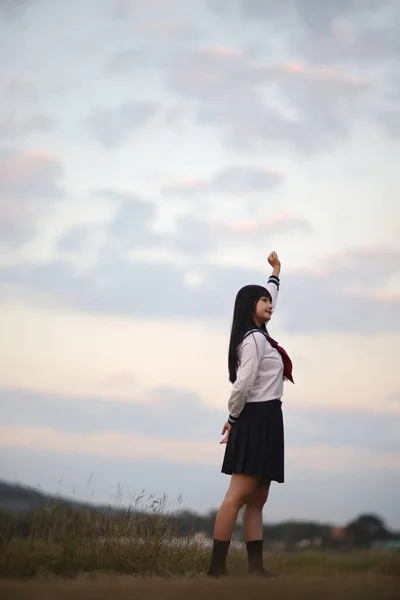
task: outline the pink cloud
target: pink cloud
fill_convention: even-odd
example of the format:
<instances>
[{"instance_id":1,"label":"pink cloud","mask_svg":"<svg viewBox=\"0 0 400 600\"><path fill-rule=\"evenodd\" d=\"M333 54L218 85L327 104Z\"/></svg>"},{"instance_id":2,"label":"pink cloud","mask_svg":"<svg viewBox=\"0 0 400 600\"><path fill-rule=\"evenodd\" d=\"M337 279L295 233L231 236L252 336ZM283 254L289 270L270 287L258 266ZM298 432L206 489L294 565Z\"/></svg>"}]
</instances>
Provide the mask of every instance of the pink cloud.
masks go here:
<instances>
[{"instance_id":1,"label":"pink cloud","mask_svg":"<svg viewBox=\"0 0 400 600\"><path fill-rule=\"evenodd\" d=\"M307 220L288 211L279 211L272 214L266 219L257 219L241 220L234 222L231 228L240 234L246 235L250 235L255 233L274 230L276 232L281 232L281 233L297 231L305 233L311 233L313 230L311 223Z\"/></svg>"},{"instance_id":2,"label":"pink cloud","mask_svg":"<svg viewBox=\"0 0 400 600\"><path fill-rule=\"evenodd\" d=\"M62 167L51 154L41 149L34 149L23 153L0 153L0 233L2 237L10 242L28 238L34 234L37 219L47 206L46 202L50 202L62 195L62 191L57 182L62 174Z\"/></svg>"},{"instance_id":3,"label":"pink cloud","mask_svg":"<svg viewBox=\"0 0 400 600\"><path fill-rule=\"evenodd\" d=\"M0 154L0 185L3 191L8 194L17 194L21 192L26 192L31 193L35 191L35 186L50 188L55 192L55 185L54 180L62 175L62 170L61 166L50 153L42 149L34 149L25 153L17 154L8 153ZM39 193L43 194L43 190Z\"/></svg>"},{"instance_id":4,"label":"pink cloud","mask_svg":"<svg viewBox=\"0 0 400 600\"><path fill-rule=\"evenodd\" d=\"M230 48L226 46L215 46L209 47L203 49L202 51L204 54L224 59L232 59L243 58L245 55L243 51L237 50L233 48Z\"/></svg>"},{"instance_id":5,"label":"pink cloud","mask_svg":"<svg viewBox=\"0 0 400 600\"><path fill-rule=\"evenodd\" d=\"M240 233L249 234L260 230L260 222L255 220L239 220L241 221L236 221L232 226L234 230Z\"/></svg>"},{"instance_id":6,"label":"pink cloud","mask_svg":"<svg viewBox=\"0 0 400 600\"><path fill-rule=\"evenodd\" d=\"M276 75L287 75L293 78L297 77L324 83L328 83L345 88L357 90L358 89L364 89L370 87L371 82L364 78L347 74L337 66L316 67L308 66L300 62L293 62L291 63L284 63L270 64L261 69L265 74Z\"/></svg>"}]
</instances>

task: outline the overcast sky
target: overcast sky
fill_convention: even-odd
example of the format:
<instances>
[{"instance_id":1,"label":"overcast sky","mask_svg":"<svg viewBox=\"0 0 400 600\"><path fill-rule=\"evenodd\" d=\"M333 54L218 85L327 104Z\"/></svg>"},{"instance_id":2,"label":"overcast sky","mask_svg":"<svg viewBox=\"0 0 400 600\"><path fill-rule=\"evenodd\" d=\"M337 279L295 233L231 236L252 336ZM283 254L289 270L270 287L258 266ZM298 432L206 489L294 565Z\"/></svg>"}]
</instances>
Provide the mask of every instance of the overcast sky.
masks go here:
<instances>
[{"instance_id":1,"label":"overcast sky","mask_svg":"<svg viewBox=\"0 0 400 600\"><path fill-rule=\"evenodd\" d=\"M400 2L396 0L282 0L278 3L252 0L2 0L0 12L0 476L55 492L107 502L121 485L125 501L141 492L168 495L171 509L181 494L183 506L203 512L219 505L229 481L220 471L223 451L219 443L228 397L227 348L234 296L241 285L266 282L271 270L265 258L274 249L282 260L281 293L270 331L293 357L296 386L285 387L286 484L274 486L265 514L267 522L296 517L344 523L362 512L375 512L400 530L400 380L398 364L400 341Z\"/></svg>"}]
</instances>

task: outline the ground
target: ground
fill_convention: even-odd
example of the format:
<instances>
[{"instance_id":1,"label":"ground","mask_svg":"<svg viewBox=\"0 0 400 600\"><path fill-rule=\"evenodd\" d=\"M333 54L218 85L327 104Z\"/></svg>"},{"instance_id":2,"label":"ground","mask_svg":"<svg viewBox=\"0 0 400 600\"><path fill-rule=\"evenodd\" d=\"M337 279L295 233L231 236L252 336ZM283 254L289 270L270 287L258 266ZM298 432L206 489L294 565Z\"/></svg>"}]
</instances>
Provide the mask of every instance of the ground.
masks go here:
<instances>
[{"instance_id":1,"label":"ground","mask_svg":"<svg viewBox=\"0 0 400 600\"><path fill-rule=\"evenodd\" d=\"M56 578L44 580L39 579L28 581L0 581L0 597L4 600L133 600L187 600L190 596L191 600L210 600L228 598L232 600L261 598L284 600L400 600L400 577L364 575L332 576L320 577L285 576L275 580L265 580L233 577L225 580L211 581L203 577L183 579L137 578L126 576L100 576L93 577L81 576L72 580Z\"/></svg>"}]
</instances>

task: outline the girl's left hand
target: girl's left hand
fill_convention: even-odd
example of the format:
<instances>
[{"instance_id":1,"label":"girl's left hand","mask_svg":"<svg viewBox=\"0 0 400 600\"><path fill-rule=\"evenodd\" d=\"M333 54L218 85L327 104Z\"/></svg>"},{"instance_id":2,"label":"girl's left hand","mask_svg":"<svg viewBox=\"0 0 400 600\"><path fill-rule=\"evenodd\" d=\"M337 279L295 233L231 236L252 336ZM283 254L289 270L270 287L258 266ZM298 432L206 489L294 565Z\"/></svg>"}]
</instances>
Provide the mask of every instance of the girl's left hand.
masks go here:
<instances>
[{"instance_id":1,"label":"girl's left hand","mask_svg":"<svg viewBox=\"0 0 400 600\"><path fill-rule=\"evenodd\" d=\"M232 425L227 421L224 426L222 431L221 435L223 435L226 433L225 437L220 442L220 444L225 444L228 442L229 434L232 428Z\"/></svg>"}]
</instances>

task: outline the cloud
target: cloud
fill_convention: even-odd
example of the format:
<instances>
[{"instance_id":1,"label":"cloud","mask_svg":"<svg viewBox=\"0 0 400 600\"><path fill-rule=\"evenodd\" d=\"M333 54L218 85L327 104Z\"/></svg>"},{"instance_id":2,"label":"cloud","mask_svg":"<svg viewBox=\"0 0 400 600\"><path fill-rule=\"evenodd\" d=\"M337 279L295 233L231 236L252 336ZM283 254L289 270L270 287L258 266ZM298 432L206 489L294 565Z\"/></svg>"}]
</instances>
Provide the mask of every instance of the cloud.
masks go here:
<instances>
[{"instance_id":1,"label":"cloud","mask_svg":"<svg viewBox=\"0 0 400 600\"><path fill-rule=\"evenodd\" d=\"M265 169L239 165L233 165L218 171L207 180L184 180L179 182L164 184L163 189L164 195L168 196L189 197L214 193L219 194L233 194L260 193L276 188L284 179L283 175L275 169Z\"/></svg>"},{"instance_id":2,"label":"cloud","mask_svg":"<svg viewBox=\"0 0 400 600\"><path fill-rule=\"evenodd\" d=\"M201 286L188 286L184 276L189 266L182 266L152 262L135 262L106 255L104 260L82 275L76 272L71 266L61 262L37 265L23 263L9 267L4 266L0 271L0 283L14 285L25 295L31 290L55 293L61 306L103 313L140 316L161 315L168 317L200 317L220 320L227 318L226 306L230 306L239 288L248 283L255 283L265 278L261 271L241 268L203 265L201 271L204 282ZM377 293L382 291L397 271L395 255L391 249L380 248L367 253L361 250L343 254L327 262L324 270L286 273L283 279L279 304L279 315L284 327L294 332L339 331L365 333L384 331L398 331L400 327L400 297L395 295L383 296Z\"/></svg>"},{"instance_id":3,"label":"cloud","mask_svg":"<svg viewBox=\"0 0 400 600\"><path fill-rule=\"evenodd\" d=\"M400 251L391 248L379 247L346 251L326 262L324 268L319 271L292 274L285 285L286 293L282 295L280 305L285 314L285 325L293 331L316 330L330 330L363 332L382 331L398 331L400 327L400 296L379 294L391 281L391 279L397 271L400 258ZM296 312L289 309L289 298L296 298Z\"/></svg>"},{"instance_id":4,"label":"cloud","mask_svg":"<svg viewBox=\"0 0 400 600\"><path fill-rule=\"evenodd\" d=\"M240 11L241 17L253 21L263 27L270 28L284 38L289 47L295 52L318 64L326 64L340 60L362 65L378 64L387 59L395 59L400 50L398 35L397 20L399 8L395 0L357 2L357 0L340 0L334 3L321 3L316 0L288 0L277 7L259 0L240 0L236 6Z\"/></svg>"},{"instance_id":5,"label":"cloud","mask_svg":"<svg viewBox=\"0 0 400 600\"><path fill-rule=\"evenodd\" d=\"M69 229L63 234L59 240L58 245L58 249L62 252L77 252L81 254L85 247L88 239L92 233L96 233L98 230L98 226L78 225L80 226L75 226Z\"/></svg>"},{"instance_id":6,"label":"cloud","mask_svg":"<svg viewBox=\"0 0 400 600\"><path fill-rule=\"evenodd\" d=\"M0 409L2 424L10 426L18 425L55 428L65 432L81 434L91 434L109 431L155 437L159 436L168 439L185 439L189 436L193 439L201 440L215 439L226 415L223 410L219 412L202 405L196 393L190 390L175 388L161 388L151 389L143 394L133 394L133 401L119 401L112 397L112 387L132 385L132 376L128 374L121 374L106 382L111 396L111 402L104 398L86 397L71 397L54 394L46 394L20 390L0 389Z\"/></svg>"},{"instance_id":7,"label":"cloud","mask_svg":"<svg viewBox=\"0 0 400 600\"><path fill-rule=\"evenodd\" d=\"M151 202L136 195L131 193L118 192L110 190L100 190L93 195L109 200L118 208L115 213L114 217L109 224L107 228L109 234L113 239L121 241L125 245L134 247L150 245L155 242L156 236L152 233L151 228L153 222L156 216L156 208Z\"/></svg>"},{"instance_id":8,"label":"cloud","mask_svg":"<svg viewBox=\"0 0 400 600\"><path fill-rule=\"evenodd\" d=\"M166 237L166 247L184 255L192 255L201 257L203 259L218 247L218 241L215 234L216 226L211 222L190 216L184 216L176 220L176 230Z\"/></svg>"},{"instance_id":9,"label":"cloud","mask_svg":"<svg viewBox=\"0 0 400 600\"><path fill-rule=\"evenodd\" d=\"M305 446L314 447L318 445L336 447L350 447L355 451L368 451L371 447L371 440L373 440L373 446L377 453L400 453L400 440L398 434L400 423L400 413L383 411L381 405L374 410L352 409L354 408L342 409L325 408L301 409L292 407L286 411L286 438L297 446Z\"/></svg>"},{"instance_id":10,"label":"cloud","mask_svg":"<svg viewBox=\"0 0 400 600\"><path fill-rule=\"evenodd\" d=\"M135 74L139 65L153 71L196 112L196 125L219 130L224 142L243 154L282 149L311 154L330 149L347 138L358 123L377 123L394 133L399 127L390 127L390 123L398 124L397 99L385 99L385 91L397 77L396 59L400 54L397 10L395 2L388 0L378 6L373 1L364 3L343 0L331 8L314 0L290 0L277 7L258 1L233 0L230 4L214 2L206 6L221 17L220 26L228 27L231 12L235 19L260 26L260 37L251 29L253 41L245 34L239 45L209 44L193 48L193 44L165 47L149 25L153 20L143 20L142 12L160 10L163 5L127 5L141 14L141 32L146 31L152 38L151 49L145 48L139 41L136 46L119 51L112 58L107 71L116 74ZM162 32L168 31L168 23L181 23L185 5L178 3L166 7L170 18L155 20ZM287 62L275 62L278 47L286 50ZM387 68L393 64L393 77ZM204 24L210 14L203 13ZM193 40L193 32L186 37Z\"/></svg>"},{"instance_id":11,"label":"cloud","mask_svg":"<svg viewBox=\"0 0 400 600\"><path fill-rule=\"evenodd\" d=\"M355 249L350 249L337 255L326 262L325 269L325 273L339 280L354 289L370 291L390 281L393 276L397 273L400 261L400 250L393 247L375 247L363 247Z\"/></svg>"},{"instance_id":12,"label":"cloud","mask_svg":"<svg viewBox=\"0 0 400 600\"><path fill-rule=\"evenodd\" d=\"M58 180L62 174L62 169L59 163L47 152L40 150L33 150L25 153L20 153L2 152L0 155L0 188L2 194L17 200L22 200L28 195L35 198L47 197L47 198L61 195L61 191L58 185Z\"/></svg>"},{"instance_id":13,"label":"cloud","mask_svg":"<svg viewBox=\"0 0 400 600\"><path fill-rule=\"evenodd\" d=\"M359 93L367 91L368 81L362 81L360 74L370 73L375 85L370 87L369 101L365 104L351 102L345 111L353 113L347 115L347 119L362 118L374 122L383 127L393 136L399 136L398 94L390 94L394 82L399 82L397 65L400 55L399 28L400 8L396 0L358 2L354 0L344 0L328 4L320 3L316 0L290 0L278 6L269 5L259 0L241 0L235 5L241 17L263 28L270 28L270 37L283 43L289 51L306 64L314 65L316 71L335 65L359 74ZM325 112L323 102L311 102L309 107L318 108L317 118L321 109ZM331 91L335 102L338 85L334 86L332 81ZM353 112L356 105L361 112L358 116ZM261 47L259 55L265 55L265 48ZM343 120L343 106L339 106L340 112ZM295 96L299 91L293 88L292 92ZM311 101L315 94L314 88L310 97ZM327 93L330 86L325 86Z\"/></svg>"},{"instance_id":14,"label":"cloud","mask_svg":"<svg viewBox=\"0 0 400 600\"><path fill-rule=\"evenodd\" d=\"M148 0L144 1L138 0L116 0L111 3L111 16L130 22L130 31L134 33L134 37L139 43L143 40L151 40L152 49L164 47L164 53L170 53L172 48L176 47L177 43L186 41L191 42L198 37L198 21L197 17L199 7L188 5L180 0Z\"/></svg>"},{"instance_id":15,"label":"cloud","mask_svg":"<svg viewBox=\"0 0 400 600\"><path fill-rule=\"evenodd\" d=\"M25 118L19 118L11 114L3 116L0 120L0 137L7 139L18 138L24 138L34 132L45 132L51 130L54 125L53 119L45 115L37 113Z\"/></svg>"},{"instance_id":16,"label":"cloud","mask_svg":"<svg viewBox=\"0 0 400 600\"><path fill-rule=\"evenodd\" d=\"M108 256L126 256L127 252L140 252L143 259L143 251L154 252L156 256L174 254L175 256L204 255L216 247L215 226L212 222L189 215L182 216L175 218L172 229L166 232L155 232L154 225L158 216L158 210L157 205L136 194L109 190L98 190L92 196L108 200L115 208L115 214L105 228L107 234L108 244L105 250ZM64 236L61 244L63 249L70 239L81 246L84 242L86 230L89 236L94 227L81 228L75 228Z\"/></svg>"},{"instance_id":17,"label":"cloud","mask_svg":"<svg viewBox=\"0 0 400 600\"><path fill-rule=\"evenodd\" d=\"M0 427L1 440L0 444L4 448L26 448L76 454L88 454L119 458L123 457L137 460L160 457L174 461L195 464L217 464L220 459L218 445L200 441L187 440L174 440L166 437L155 439L140 435L124 434L107 431L97 434L68 434L46 427L18 427Z\"/></svg>"},{"instance_id":18,"label":"cloud","mask_svg":"<svg viewBox=\"0 0 400 600\"><path fill-rule=\"evenodd\" d=\"M230 228L232 233L246 237L252 242L260 238L264 239L267 234L270 236L280 234L299 233L307 235L314 233L315 229L310 221L304 218L295 215L289 211L280 211L271 214L267 219L251 219L234 221Z\"/></svg>"},{"instance_id":19,"label":"cloud","mask_svg":"<svg viewBox=\"0 0 400 600\"><path fill-rule=\"evenodd\" d=\"M78 407L73 403L69 405L59 401L51 408L51 402L35 402L39 409L39 415L34 415L35 424L30 424L24 413L10 413L0 428L0 445L3 450L15 448L65 453L93 455L138 461L160 459L195 465L219 465L222 459L223 448L219 445L221 421L226 415L215 413L213 418L203 410L194 411L187 403L187 398L171 390L172 396L165 404L149 406L129 405L120 406L86 402L83 406ZM376 415L365 413L347 415L339 412L327 411L324 415L321 411L317 418L311 414L291 417L292 427L286 427L287 446L286 451L288 462L294 467L320 473L351 473L358 469L375 468L397 470L400 466L400 452L397 432L400 418L395 415L387 415L374 422ZM304 426L309 435L299 440L293 434L293 423ZM333 424L344 426L344 432L336 438L337 431L328 420L333 417ZM384 430L380 436L377 424L387 428L386 440ZM16 402L20 406L25 406L29 409L28 415L33 416L26 402ZM55 425L56 406L61 409ZM371 449L371 434L374 440L374 449ZM144 425L145 430L139 430L139 424ZM202 436L208 423L206 437ZM70 416L73 410L74 420Z\"/></svg>"},{"instance_id":20,"label":"cloud","mask_svg":"<svg viewBox=\"0 0 400 600\"><path fill-rule=\"evenodd\" d=\"M140 130L151 121L158 111L158 105L153 102L125 102L114 108L109 108L97 107L92 109L91 113L86 120L86 126L96 138L100 144L108 148L114 148L131 137L132 133Z\"/></svg>"},{"instance_id":21,"label":"cloud","mask_svg":"<svg viewBox=\"0 0 400 600\"><path fill-rule=\"evenodd\" d=\"M16 99L31 100L35 97L36 93L36 81L32 76L14 75L8 79L5 88L6 94L11 98Z\"/></svg>"},{"instance_id":22,"label":"cloud","mask_svg":"<svg viewBox=\"0 0 400 600\"><path fill-rule=\"evenodd\" d=\"M128 48L115 53L108 62L105 70L106 74L113 75L119 75L123 74L125 75L134 74L140 62L143 66L143 60L147 63L149 59L148 57L141 47L136 48Z\"/></svg>"},{"instance_id":23,"label":"cloud","mask_svg":"<svg viewBox=\"0 0 400 600\"><path fill-rule=\"evenodd\" d=\"M63 191L60 185L60 179L63 174L62 166L49 154L40 150L33 150L23 153L0 152L0 238L9 243L13 243L28 239L35 235L37 222L39 218L52 202L63 196Z\"/></svg>"},{"instance_id":24,"label":"cloud","mask_svg":"<svg viewBox=\"0 0 400 600\"><path fill-rule=\"evenodd\" d=\"M168 227L160 226L160 214L165 217L160 204L135 193L112 190L99 190L92 193L92 197L104 200L112 207L112 216L107 224L74 226L66 231L59 241L60 259L73 258L70 252L75 252L76 258L80 260L78 252L86 251L96 237L102 248L97 254L97 260L113 261L130 260L156 264L162 262L168 265L172 263L197 274L194 280L187 272L180 274L185 284L198 286L206 281L201 267L211 260L212 254L228 249L231 244L253 246L265 241L265 236L296 234L309 235L314 232L313 225L306 219L287 211L277 211L264 218L266 207L264 202L260 203L259 196L265 185L273 185L273 180L280 177L276 171L251 168L224 168L208 180L198 183L197 188L207 191L202 206L207 205L207 211L201 209L196 217L191 210L183 214L169 215ZM211 192L217 188L223 195L229 195L229 219L225 214L218 214ZM187 192L185 182L163 187L166 195L176 195L181 188ZM254 219L237 218L248 213L250 207L253 215L262 215ZM236 189L236 203L232 198ZM252 193L258 196L252 201ZM200 204L196 196L196 208Z\"/></svg>"},{"instance_id":25,"label":"cloud","mask_svg":"<svg viewBox=\"0 0 400 600\"><path fill-rule=\"evenodd\" d=\"M170 387L149 389L133 396L131 401L119 401L114 398L72 397L14 389L0 389L0 406L1 422L4 427L44 427L75 435L93 435L107 432L124 435L136 435L173 440L193 440L212 443L218 439L219 431L227 415L223 405L219 411L202 404L196 393L190 390ZM371 449L371 439L374 439L374 448L378 454L400 454L400 442L398 434L400 426L400 412L346 408L304 408L292 406L284 402L285 428L288 447L307 448L309 452L322 446L333 448L351 448L353 453L367 451ZM112 380L112 385L132 384L132 375L122 374Z\"/></svg>"},{"instance_id":26,"label":"cloud","mask_svg":"<svg viewBox=\"0 0 400 600\"><path fill-rule=\"evenodd\" d=\"M60 260L71 263L79 270L85 272L100 261L118 260L122 256L126 259L131 253L146 252L165 245L161 236L153 231L153 226L157 216L156 206L150 201L135 193L104 189L92 191L90 198L93 214L90 222L83 222L66 227L57 242L57 253ZM99 200L107 210L105 215L98 211Z\"/></svg>"},{"instance_id":27,"label":"cloud","mask_svg":"<svg viewBox=\"0 0 400 600\"><path fill-rule=\"evenodd\" d=\"M183 274L180 268L141 262L132 262L128 260L111 257L106 254L101 262L84 274L78 274L72 266L60 261L35 266L30 263L20 264L13 267L4 267L0 272L0 280L4 283L11 283L25 289L56 293L61 306L111 314L120 314L145 316L151 313L169 316L180 315L184 317L202 313L200 296L196 301L187 291L183 281ZM162 289L162 302L160 302L160 293Z\"/></svg>"},{"instance_id":28,"label":"cloud","mask_svg":"<svg viewBox=\"0 0 400 600\"><path fill-rule=\"evenodd\" d=\"M300 62L276 63L255 58L235 48L219 48L211 47L186 53L170 68L168 77L171 88L197 104L197 124L220 128L226 141L241 152L263 149L272 144L281 144L295 151L314 153L321 149L329 148L337 141L347 137L354 121L364 115L371 89L369 81L335 66L325 67L313 67Z\"/></svg>"}]
</instances>

